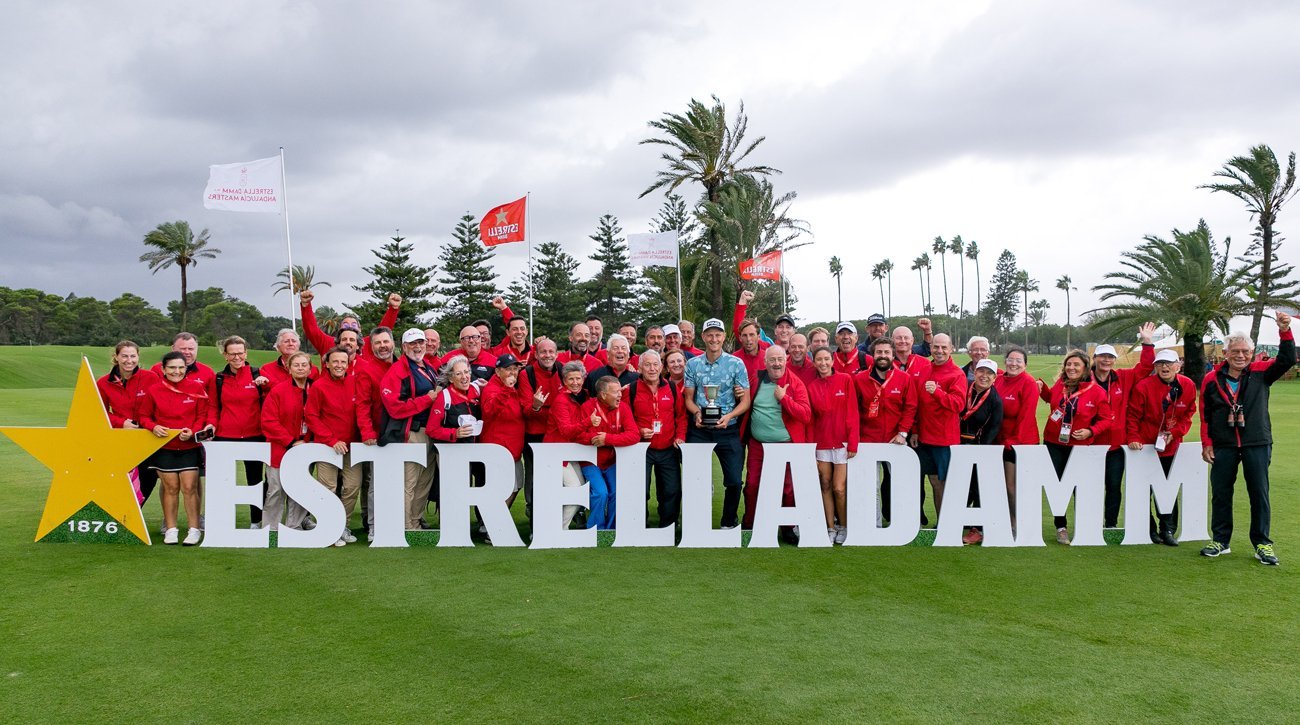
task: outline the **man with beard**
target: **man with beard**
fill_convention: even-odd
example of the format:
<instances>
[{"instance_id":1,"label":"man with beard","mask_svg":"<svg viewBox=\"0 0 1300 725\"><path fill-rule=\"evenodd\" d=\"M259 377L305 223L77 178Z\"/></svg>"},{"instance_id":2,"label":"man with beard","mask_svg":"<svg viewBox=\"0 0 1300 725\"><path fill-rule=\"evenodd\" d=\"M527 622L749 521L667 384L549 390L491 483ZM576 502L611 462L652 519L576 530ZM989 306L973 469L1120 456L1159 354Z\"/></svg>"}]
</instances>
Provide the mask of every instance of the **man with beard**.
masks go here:
<instances>
[{"instance_id":1,"label":"man with beard","mask_svg":"<svg viewBox=\"0 0 1300 725\"><path fill-rule=\"evenodd\" d=\"M557 354L556 364L562 367L569 362L581 362L588 372L601 367L603 363L593 355L588 353L591 334L588 325L579 321L571 326L569 336L569 348Z\"/></svg>"},{"instance_id":2,"label":"man with beard","mask_svg":"<svg viewBox=\"0 0 1300 725\"><path fill-rule=\"evenodd\" d=\"M376 445L382 431L383 415L383 405L381 397L381 382L390 367L397 360L392 330L386 327L375 327L369 335L370 356L362 357L355 370L356 384L356 417L362 445ZM374 507L373 494L373 464L365 462L362 466L361 494L362 512L368 534L368 540L372 540L374 528L373 517Z\"/></svg>"}]
</instances>

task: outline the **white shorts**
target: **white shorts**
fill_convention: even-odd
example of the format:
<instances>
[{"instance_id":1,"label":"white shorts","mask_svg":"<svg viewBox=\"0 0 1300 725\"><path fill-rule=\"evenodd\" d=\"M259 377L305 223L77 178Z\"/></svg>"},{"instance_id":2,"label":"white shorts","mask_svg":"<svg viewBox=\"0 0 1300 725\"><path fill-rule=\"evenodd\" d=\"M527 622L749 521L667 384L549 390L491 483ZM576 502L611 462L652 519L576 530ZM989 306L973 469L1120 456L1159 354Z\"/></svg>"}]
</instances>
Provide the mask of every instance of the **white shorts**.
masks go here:
<instances>
[{"instance_id":1,"label":"white shorts","mask_svg":"<svg viewBox=\"0 0 1300 725\"><path fill-rule=\"evenodd\" d=\"M815 452L815 459L819 462L826 462L836 464L847 464L848 456L847 446L834 449L817 449Z\"/></svg>"}]
</instances>

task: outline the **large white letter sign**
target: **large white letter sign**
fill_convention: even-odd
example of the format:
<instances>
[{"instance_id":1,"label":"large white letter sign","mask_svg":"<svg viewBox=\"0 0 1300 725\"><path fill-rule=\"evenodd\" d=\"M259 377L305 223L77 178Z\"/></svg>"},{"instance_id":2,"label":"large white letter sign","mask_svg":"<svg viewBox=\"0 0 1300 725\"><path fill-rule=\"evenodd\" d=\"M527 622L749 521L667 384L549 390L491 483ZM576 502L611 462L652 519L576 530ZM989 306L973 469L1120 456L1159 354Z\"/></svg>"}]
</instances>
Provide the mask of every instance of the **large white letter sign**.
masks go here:
<instances>
[{"instance_id":1,"label":"large white letter sign","mask_svg":"<svg viewBox=\"0 0 1300 725\"><path fill-rule=\"evenodd\" d=\"M269 544L269 530L264 528L255 530L237 529L235 525L236 506L245 504L261 509L263 502L264 483L250 481L247 486L238 486L236 478L236 462L244 460L255 460L270 464L270 444L265 442L209 442L204 444L206 463L205 522L205 530L202 546L229 548L267 548Z\"/></svg>"},{"instance_id":2,"label":"large white letter sign","mask_svg":"<svg viewBox=\"0 0 1300 725\"><path fill-rule=\"evenodd\" d=\"M799 547L831 547L829 539L820 535L825 519L815 461L815 443L773 443L763 445L763 460L750 548L778 547L778 530L781 525L799 526L801 532L808 532L799 539ZM794 502L793 507L783 507L782 502L787 465L791 473Z\"/></svg>"},{"instance_id":3,"label":"large white letter sign","mask_svg":"<svg viewBox=\"0 0 1300 725\"><path fill-rule=\"evenodd\" d=\"M675 524L651 529L647 529L646 468L646 452L650 443L642 443L616 449L616 488L619 493L616 499L616 531L613 547L671 547L675 545Z\"/></svg>"},{"instance_id":4,"label":"large white letter sign","mask_svg":"<svg viewBox=\"0 0 1300 725\"><path fill-rule=\"evenodd\" d=\"M563 468L566 462L595 462L597 455L597 447L572 443L532 443L531 447L533 452L533 533L530 549L579 548L597 547L597 528L565 529L563 508L570 504L590 509L590 485L584 482L581 486L563 486L562 480Z\"/></svg>"},{"instance_id":5,"label":"large white letter sign","mask_svg":"<svg viewBox=\"0 0 1300 725\"><path fill-rule=\"evenodd\" d=\"M712 454L714 443L688 443L681 446L683 467L682 484L683 499L681 516L682 526L682 536L679 546L683 548L737 548L741 546L741 531L739 527L714 530L712 526L713 483L712 478Z\"/></svg>"},{"instance_id":6,"label":"large white letter sign","mask_svg":"<svg viewBox=\"0 0 1300 725\"><path fill-rule=\"evenodd\" d=\"M494 546L525 546L505 501L514 489L514 462L508 450L498 444L434 444L440 456L440 530L439 547L456 547L473 546L470 533L470 509L476 506ZM471 462L481 462L485 468L485 481L482 487L470 487L470 469Z\"/></svg>"},{"instance_id":7,"label":"large white letter sign","mask_svg":"<svg viewBox=\"0 0 1300 725\"><path fill-rule=\"evenodd\" d=\"M1046 493L1052 514L1059 516L1066 515L1071 497L1075 499L1074 536L1070 544L1077 546L1101 546L1105 544L1103 536L1104 482L1104 466L1107 447L1103 445L1074 446L1062 477L1057 477L1045 445L1016 445L1017 471L1017 546L1045 546L1042 537L1042 494Z\"/></svg>"},{"instance_id":8,"label":"large white letter sign","mask_svg":"<svg viewBox=\"0 0 1300 725\"><path fill-rule=\"evenodd\" d=\"M1006 547L1015 546L1010 523L1010 511L1006 491L1005 474L1002 463L1002 446L988 445L960 445L951 447L951 461L945 487L942 511L937 526L935 546L962 546L963 528L967 526L983 526L983 546ZM971 479L976 477L980 498L980 506L967 508Z\"/></svg>"},{"instance_id":9,"label":"large white letter sign","mask_svg":"<svg viewBox=\"0 0 1300 725\"><path fill-rule=\"evenodd\" d=\"M857 455L848 461L846 500L848 524L844 546L898 546L910 544L920 531L920 464L915 451L907 446L882 443L860 445ZM891 476L891 517L889 526L876 527L876 516L879 478L877 473L879 464L889 464Z\"/></svg>"},{"instance_id":10,"label":"large white letter sign","mask_svg":"<svg viewBox=\"0 0 1300 725\"><path fill-rule=\"evenodd\" d=\"M405 511L404 464L408 462L424 466L428 458L426 445L421 443L392 443L385 446L354 444L350 447L353 464L371 462L373 466L372 484L373 496L374 535L370 547L381 547L402 548L408 546L405 534Z\"/></svg>"},{"instance_id":11,"label":"large white letter sign","mask_svg":"<svg viewBox=\"0 0 1300 725\"><path fill-rule=\"evenodd\" d=\"M330 447L316 442L291 447L283 458L280 469L281 481L285 494L315 516L317 524L314 529L307 531L294 530L284 526L279 527L277 540L279 548L321 548L333 545L339 538L345 525L345 515L342 502L333 492L320 484L310 473L310 464L318 462L329 463L337 467L342 467L342 456Z\"/></svg>"},{"instance_id":12,"label":"large white letter sign","mask_svg":"<svg viewBox=\"0 0 1300 725\"><path fill-rule=\"evenodd\" d=\"M1181 488L1183 495L1183 505L1180 512L1181 524L1180 541L1196 541L1209 539L1207 497L1208 493L1207 464L1202 460L1199 445L1179 445L1167 478L1153 446L1145 446L1139 452L1125 448L1126 465L1125 494L1125 534L1122 544L1149 544L1149 496L1154 492L1157 510L1161 513L1172 513Z\"/></svg>"}]
</instances>

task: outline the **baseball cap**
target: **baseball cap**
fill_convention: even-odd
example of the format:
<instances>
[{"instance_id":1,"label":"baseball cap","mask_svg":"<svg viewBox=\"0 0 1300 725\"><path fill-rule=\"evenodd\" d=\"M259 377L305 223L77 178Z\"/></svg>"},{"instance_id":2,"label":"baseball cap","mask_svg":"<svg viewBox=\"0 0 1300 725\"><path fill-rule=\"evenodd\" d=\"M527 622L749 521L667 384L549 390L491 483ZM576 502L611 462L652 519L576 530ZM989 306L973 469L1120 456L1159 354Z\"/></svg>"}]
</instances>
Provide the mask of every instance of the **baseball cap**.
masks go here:
<instances>
[{"instance_id":1,"label":"baseball cap","mask_svg":"<svg viewBox=\"0 0 1300 725\"><path fill-rule=\"evenodd\" d=\"M676 334L681 336L681 331L679 327L675 324L669 324L662 326L662 331L665 336Z\"/></svg>"},{"instance_id":2,"label":"baseball cap","mask_svg":"<svg viewBox=\"0 0 1300 725\"><path fill-rule=\"evenodd\" d=\"M524 365L512 353L506 353L496 358L495 368L498 369Z\"/></svg>"},{"instance_id":3,"label":"baseball cap","mask_svg":"<svg viewBox=\"0 0 1300 725\"><path fill-rule=\"evenodd\" d=\"M986 358L977 362L974 369L976 370L985 369L990 371L996 374L998 371L998 366L994 360Z\"/></svg>"},{"instance_id":4,"label":"baseball cap","mask_svg":"<svg viewBox=\"0 0 1300 725\"><path fill-rule=\"evenodd\" d=\"M791 325L792 327L797 326L791 316L787 314L783 314L776 318L775 324L778 325L784 323Z\"/></svg>"},{"instance_id":5,"label":"baseball cap","mask_svg":"<svg viewBox=\"0 0 1300 725\"><path fill-rule=\"evenodd\" d=\"M836 334L843 331L847 331L852 332L856 334L857 330L853 323L845 321L846 322L840 322L836 328Z\"/></svg>"},{"instance_id":6,"label":"baseball cap","mask_svg":"<svg viewBox=\"0 0 1300 725\"><path fill-rule=\"evenodd\" d=\"M401 341L403 344L426 340L424 333L421 329L415 328L410 328L402 334Z\"/></svg>"},{"instance_id":7,"label":"baseball cap","mask_svg":"<svg viewBox=\"0 0 1300 725\"><path fill-rule=\"evenodd\" d=\"M1113 357L1118 357L1116 350L1111 344L1102 344L1096 348L1093 354L1094 357L1101 355L1109 355Z\"/></svg>"},{"instance_id":8,"label":"baseball cap","mask_svg":"<svg viewBox=\"0 0 1300 725\"><path fill-rule=\"evenodd\" d=\"M1173 350L1166 349L1161 351L1156 354L1154 362L1156 363L1167 362L1174 363L1178 362L1178 354Z\"/></svg>"},{"instance_id":9,"label":"baseball cap","mask_svg":"<svg viewBox=\"0 0 1300 725\"><path fill-rule=\"evenodd\" d=\"M702 332L712 329L717 329L725 332L725 327L722 321L717 318L709 318L703 323Z\"/></svg>"},{"instance_id":10,"label":"baseball cap","mask_svg":"<svg viewBox=\"0 0 1300 725\"><path fill-rule=\"evenodd\" d=\"M875 313L870 315L867 321L867 325L876 324L887 324L887 319L883 314Z\"/></svg>"}]
</instances>

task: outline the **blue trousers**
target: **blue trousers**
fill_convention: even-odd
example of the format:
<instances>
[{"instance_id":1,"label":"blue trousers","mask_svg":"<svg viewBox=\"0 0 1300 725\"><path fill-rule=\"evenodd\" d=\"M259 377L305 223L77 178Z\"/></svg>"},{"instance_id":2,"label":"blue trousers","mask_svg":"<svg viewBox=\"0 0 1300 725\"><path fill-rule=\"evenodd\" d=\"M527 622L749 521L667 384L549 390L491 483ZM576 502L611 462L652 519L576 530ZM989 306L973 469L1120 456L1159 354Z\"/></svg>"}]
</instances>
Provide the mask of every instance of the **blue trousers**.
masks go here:
<instances>
[{"instance_id":1,"label":"blue trousers","mask_svg":"<svg viewBox=\"0 0 1300 725\"><path fill-rule=\"evenodd\" d=\"M616 498L616 464L603 469L593 465L585 465L580 468L584 478L590 486L590 512L587 518L587 528L611 529L615 528Z\"/></svg>"}]
</instances>

